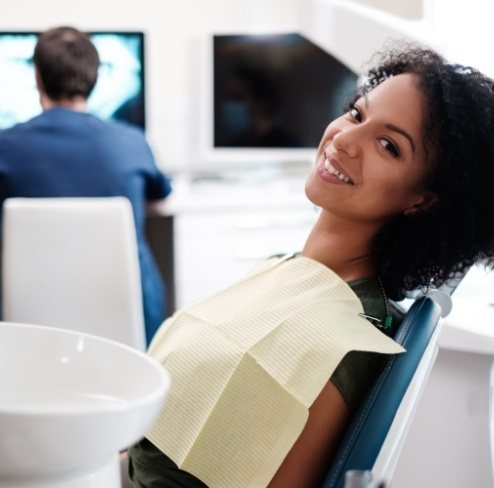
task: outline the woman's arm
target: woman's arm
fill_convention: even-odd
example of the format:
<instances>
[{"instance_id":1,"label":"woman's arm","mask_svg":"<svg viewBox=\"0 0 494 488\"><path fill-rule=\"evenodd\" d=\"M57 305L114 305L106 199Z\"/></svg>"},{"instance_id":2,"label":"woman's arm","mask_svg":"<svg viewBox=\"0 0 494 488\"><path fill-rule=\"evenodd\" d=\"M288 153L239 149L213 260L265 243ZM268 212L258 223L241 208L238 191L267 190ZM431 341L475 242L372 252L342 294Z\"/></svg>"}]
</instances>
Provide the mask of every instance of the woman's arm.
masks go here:
<instances>
[{"instance_id":1,"label":"woman's arm","mask_svg":"<svg viewBox=\"0 0 494 488\"><path fill-rule=\"evenodd\" d=\"M304 429L269 484L269 488L302 488L319 487L328 468L335 450L339 442L350 417L348 408L341 394L335 385L329 381L309 409L309 417Z\"/></svg>"}]
</instances>

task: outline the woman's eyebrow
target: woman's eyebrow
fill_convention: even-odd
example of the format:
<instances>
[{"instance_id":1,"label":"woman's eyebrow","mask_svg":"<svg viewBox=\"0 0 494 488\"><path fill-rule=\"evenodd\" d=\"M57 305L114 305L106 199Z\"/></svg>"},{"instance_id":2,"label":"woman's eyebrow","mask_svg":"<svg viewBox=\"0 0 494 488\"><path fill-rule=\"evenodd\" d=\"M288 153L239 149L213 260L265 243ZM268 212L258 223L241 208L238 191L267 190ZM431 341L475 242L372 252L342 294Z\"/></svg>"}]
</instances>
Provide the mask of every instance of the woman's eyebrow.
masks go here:
<instances>
[{"instance_id":1,"label":"woman's eyebrow","mask_svg":"<svg viewBox=\"0 0 494 488\"><path fill-rule=\"evenodd\" d=\"M404 130L392 124L386 124L386 128L402 135L408 140L412 148L412 152L415 153L415 144L413 138Z\"/></svg>"},{"instance_id":2,"label":"woman's eyebrow","mask_svg":"<svg viewBox=\"0 0 494 488\"><path fill-rule=\"evenodd\" d=\"M413 138L404 130L393 124L386 124L386 128L390 130L400 134L407 138L411 146L412 150L414 154L416 149L415 144ZM367 110L369 107L369 100L368 95L369 94L365 93L361 96L364 100L364 104Z\"/></svg>"}]
</instances>

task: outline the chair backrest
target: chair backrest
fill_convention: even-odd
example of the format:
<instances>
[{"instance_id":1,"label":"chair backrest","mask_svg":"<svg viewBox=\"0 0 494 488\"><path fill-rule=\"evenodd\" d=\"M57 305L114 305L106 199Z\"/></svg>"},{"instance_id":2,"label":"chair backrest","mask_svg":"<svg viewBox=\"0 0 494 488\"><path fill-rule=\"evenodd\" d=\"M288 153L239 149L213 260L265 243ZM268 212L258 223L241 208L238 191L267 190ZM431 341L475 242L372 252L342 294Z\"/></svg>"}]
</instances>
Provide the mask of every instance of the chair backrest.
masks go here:
<instances>
[{"instance_id":1,"label":"chair backrest","mask_svg":"<svg viewBox=\"0 0 494 488\"><path fill-rule=\"evenodd\" d=\"M398 458L420 397L437 354L437 340L440 328L438 325L441 314L441 307L429 297L423 297L414 302L401 321L394 339L405 347L407 353L389 357L384 369L360 405L349 426L340 445L323 484L323 488L343 488L345 483L345 473L350 470L371 470L375 479L389 482L396 466Z\"/></svg>"},{"instance_id":2,"label":"chair backrest","mask_svg":"<svg viewBox=\"0 0 494 488\"><path fill-rule=\"evenodd\" d=\"M122 197L100 198L15 198L6 200L3 207L2 292L3 320L12 322L31 323L87 332L122 342L141 350L145 349L145 336L136 234L130 201Z\"/></svg>"}]
</instances>

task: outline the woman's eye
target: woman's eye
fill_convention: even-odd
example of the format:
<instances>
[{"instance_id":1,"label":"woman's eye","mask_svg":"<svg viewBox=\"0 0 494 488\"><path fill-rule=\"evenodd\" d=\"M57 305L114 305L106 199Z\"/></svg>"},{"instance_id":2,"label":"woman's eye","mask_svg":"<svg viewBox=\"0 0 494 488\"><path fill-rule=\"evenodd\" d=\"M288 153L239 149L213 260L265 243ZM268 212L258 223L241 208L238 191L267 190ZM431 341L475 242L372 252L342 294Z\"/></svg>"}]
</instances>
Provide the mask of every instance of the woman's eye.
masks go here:
<instances>
[{"instance_id":1,"label":"woman's eye","mask_svg":"<svg viewBox=\"0 0 494 488\"><path fill-rule=\"evenodd\" d=\"M352 106L349 110L349 112L348 112L351 117L357 121L360 122L362 121L362 116L359 110L356 106Z\"/></svg>"},{"instance_id":2,"label":"woman's eye","mask_svg":"<svg viewBox=\"0 0 494 488\"><path fill-rule=\"evenodd\" d=\"M400 156L400 152L398 148L394 143L387 139L383 138L382 137L379 141L382 146L396 158Z\"/></svg>"}]
</instances>

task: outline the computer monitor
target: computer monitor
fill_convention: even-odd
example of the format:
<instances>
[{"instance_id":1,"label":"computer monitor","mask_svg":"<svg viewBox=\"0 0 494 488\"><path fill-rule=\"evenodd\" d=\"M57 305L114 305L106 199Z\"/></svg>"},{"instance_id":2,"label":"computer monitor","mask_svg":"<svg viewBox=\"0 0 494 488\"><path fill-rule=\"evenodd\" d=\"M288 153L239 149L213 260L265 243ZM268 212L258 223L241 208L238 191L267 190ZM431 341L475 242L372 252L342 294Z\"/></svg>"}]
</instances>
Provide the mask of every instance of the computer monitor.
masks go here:
<instances>
[{"instance_id":1,"label":"computer monitor","mask_svg":"<svg viewBox=\"0 0 494 488\"><path fill-rule=\"evenodd\" d=\"M324 130L330 121L343 113L343 109L356 88L358 78L356 74L331 54L325 51L298 33L276 34L216 34L212 36L209 97L210 103L206 121L207 155L212 161L222 159L227 163L242 159L246 161L294 161L312 159Z\"/></svg>"},{"instance_id":2,"label":"computer monitor","mask_svg":"<svg viewBox=\"0 0 494 488\"><path fill-rule=\"evenodd\" d=\"M144 42L143 32L91 32L90 36L98 51L100 58L100 65L97 83L88 101L88 111L101 118L119 120L145 128ZM42 112L36 87L32 57L38 36L38 32L0 32L0 129L7 128L17 123L25 121Z\"/></svg>"}]
</instances>

